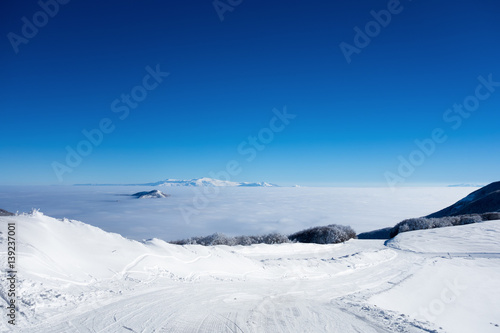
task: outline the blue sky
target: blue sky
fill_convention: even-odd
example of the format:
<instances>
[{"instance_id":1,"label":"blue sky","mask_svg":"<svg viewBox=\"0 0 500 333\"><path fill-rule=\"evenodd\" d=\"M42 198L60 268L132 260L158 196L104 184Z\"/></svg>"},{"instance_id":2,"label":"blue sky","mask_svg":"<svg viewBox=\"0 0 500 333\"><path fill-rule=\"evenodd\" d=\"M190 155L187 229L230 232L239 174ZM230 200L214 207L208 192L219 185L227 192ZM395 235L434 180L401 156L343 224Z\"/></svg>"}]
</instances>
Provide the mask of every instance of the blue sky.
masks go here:
<instances>
[{"instance_id":1,"label":"blue sky","mask_svg":"<svg viewBox=\"0 0 500 333\"><path fill-rule=\"evenodd\" d=\"M500 82L500 4L493 0L439 2L427 0L375 1L218 1L218 13L212 1L95 1L59 3L41 0L53 17L45 13L38 2L2 2L0 26L3 36L0 53L2 80L0 151L0 184L135 183L171 178L194 178L224 171L229 161L237 161L239 168L229 179L236 181L268 181L283 184L324 185L388 185L498 181L500 130L500 87L494 82ZM274 123L280 131L269 129L277 110L284 111L296 117ZM473 111L446 111L467 101ZM92 144L81 131L100 131ZM433 140L427 150L418 147L414 141ZM346 59L340 44L357 49ZM67 163L68 147L81 156ZM434 129L441 129L441 143L432 137ZM385 26L375 21L372 11L382 18ZM356 26L370 41L357 36ZM250 136L255 137L259 148L252 146ZM121 98L134 95L128 104ZM100 130L103 121L108 133ZM157 81L150 73L156 71Z\"/></svg>"}]
</instances>

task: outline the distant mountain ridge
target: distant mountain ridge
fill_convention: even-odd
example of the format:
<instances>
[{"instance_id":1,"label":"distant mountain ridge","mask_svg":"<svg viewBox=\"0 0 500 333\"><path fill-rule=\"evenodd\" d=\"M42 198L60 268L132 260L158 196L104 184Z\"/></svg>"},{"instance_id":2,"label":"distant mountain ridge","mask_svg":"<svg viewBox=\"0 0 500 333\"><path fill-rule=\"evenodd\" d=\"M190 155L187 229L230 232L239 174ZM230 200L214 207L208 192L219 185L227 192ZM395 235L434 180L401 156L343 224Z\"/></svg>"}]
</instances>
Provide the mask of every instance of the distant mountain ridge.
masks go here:
<instances>
[{"instance_id":1,"label":"distant mountain ridge","mask_svg":"<svg viewBox=\"0 0 500 333\"><path fill-rule=\"evenodd\" d=\"M134 194L130 195L139 199L150 198L165 198L171 196L158 190L151 190L153 191L148 191L138 192Z\"/></svg>"},{"instance_id":2,"label":"distant mountain ridge","mask_svg":"<svg viewBox=\"0 0 500 333\"><path fill-rule=\"evenodd\" d=\"M447 185L449 186L447 187L482 187L486 185L482 184L484 185L478 184L462 183L460 184Z\"/></svg>"},{"instance_id":3,"label":"distant mountain ridge","mask_svg":"<svg viewBox=\"0 0 500 333\"><path fill-rule=\"evenodd\" d=\"M205 186L212 187L278 187L278 185L270 183L264 182L238 182L226 181L206 177L202 178L196 178L188 180L167 179L161 181L149 183L135 184L75 184L75 186L154 186L177 187L201 187Z\"/></svg>"}]
</instances>

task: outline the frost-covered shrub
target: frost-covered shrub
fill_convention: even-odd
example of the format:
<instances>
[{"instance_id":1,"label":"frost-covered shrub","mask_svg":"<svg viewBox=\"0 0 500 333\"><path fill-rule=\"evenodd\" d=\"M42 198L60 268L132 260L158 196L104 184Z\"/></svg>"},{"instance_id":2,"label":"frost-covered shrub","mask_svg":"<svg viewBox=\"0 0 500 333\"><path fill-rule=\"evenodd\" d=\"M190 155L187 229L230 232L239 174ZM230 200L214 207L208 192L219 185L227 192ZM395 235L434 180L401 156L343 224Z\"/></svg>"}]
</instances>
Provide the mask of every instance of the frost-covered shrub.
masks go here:
<instances>
[{"instance_id":1,"label":"frost-covered shrub","mask_svg":"<svg viewBox=\"0 0 500 333\"><path fill-rule=\"evenodd\" d=\"M201 237L194 237L187 239L175 241L169 243L180 245L201 245L205 246L222 245L232 246L239 245L249 245L262 243L267 244L275 244L288 243L291 241L285 236L277 233L273 233L265 235L259 236L245 236L229 237L220 233L216 233L209 236Z\"/></svg>"},{"instance_id":2,"label":"frost-covered shrub","mask_svg":"<svg viewBox=\"0 0 500 333\"><path fill-rule=\"evenodd\" d=\"M264 243L265 244L278 244L291 242L290 241L287 236L282 235L278 233L270 233L270 234L258 236L239 236L235 237L236 245L248 245Z\"/></svg>"},{"instance_id":3,"label":"frost-covered shrub","mask_svg":"<svg viewBox=\"0 0 500 333\"><path fill-rule=\"evenodd\" d=\"M234 245L234 238L227 237L223 234L219 233L215 233L209 236L199 237L193 237L188 239L171 242L171 243L181 245L202 245L206 246L219 245Z\"/></svg>"},{"instance_id":4,"label":"frost-covered shrub","mask_svg":"<svg viewBox=\"0 0 500 333\"><path fill-rule=\"evenodd\" d=\"M269 244L274 244L289 243L290 241L288 237L284 235L277 233L269 233L271 234L264 235L262 238L262 243Z\"/></svg>"},{"instance_id":5,"label":"frost-covered shrub","mask_svg":"<svg viewBox=\"0 0 500 333\"><path fill-rule=\"evenodd\" d=\"M424 218L426 217L406 219L397 224L391 229L390 236L391 238L395 236L400 233L409 231L418 230L438 228L452 226L470 224L484 221L483 218L480 214L466 214L468 215L449 216L438 218Z\"/></svg>"},{"instance_id":6,"label":"frost-covered shrub","mask_svg":"<svg viewBox=\"0 0 500 333\"><path fill-rule=\"evenodd\" d=\"M228 237L225 235L220 233L216 233L212 235L204 238L202 242L206 244L201 244L203 245L226 245L231 246L235 245L235 241L233 237Z\"/></svg>"},{"instance_id":7,"label":"frost-covered shrub","mask_svg":"<svg viewBox=\"0 0 500 333\"><path fill-rule=\"evenodd\" d=\"M287 237L292 241L304 243L331 244L343 242L356 237L356 234L352 228L348 226L336 225L330 225L326 226L315 227L300 231Z\"/></svg>"},{"instance_id":8,"label":"frost-covered shrub","mask_svg":"<svg viewBox=\"0 0 500 333\"><path fill-rule=\"evenodd\" d=\"M396 236L398 234L404 232L416 230L428 229L432 228L432 224L431 219L427 218L412 218L410 219L406 219L399 223L391 230L390 235L391 238Z\"/></svg>"},{"instance_id":9,"label":"frost-covered shrub","mask_svg":"<svg viewBox=\"0 0 500 333\"><path fill-rule=\"evenodd\" d=\"M467 214L469 215L465 215L455 216L457 219L458 217L457 221L452 225L462 225L476 223L481 222L484 220L483 219L480 215L476 214Z\"/></svg>"},{"instance_id":10,"label":"frost-covered shrub","mask_svg":"<svg viewBox=\"0 0 500 333\"><path fill-rule=\"evenodd\" d=\"M490 213L485 213L481 214L483 221L496 220L500 220L500 212L488 212Z\"/></svg>"}]
</instances>

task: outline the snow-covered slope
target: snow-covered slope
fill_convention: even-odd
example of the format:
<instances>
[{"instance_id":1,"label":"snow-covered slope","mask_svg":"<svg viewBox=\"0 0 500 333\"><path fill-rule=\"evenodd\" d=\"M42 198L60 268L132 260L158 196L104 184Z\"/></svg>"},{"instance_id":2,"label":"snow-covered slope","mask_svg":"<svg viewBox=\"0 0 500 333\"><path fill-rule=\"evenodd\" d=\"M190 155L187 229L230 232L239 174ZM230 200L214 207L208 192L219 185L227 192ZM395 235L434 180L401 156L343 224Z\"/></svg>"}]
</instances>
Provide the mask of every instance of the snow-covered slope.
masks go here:
<instances>
[{"instance_id":1,"label":"snow-covered slope","mask_svg":"<svg viewBox=\"0 0 500 333\"><path fill-rule=\"evenodd\" d=\"M470 256L486 254L490 257L496 255L500 255L500 221L489 221L468 225L457 226L435 229L422 230L418 232L410 232L402 233L387 242L387 246L402 250L423 253L442 253L450 255L464 253Z\"/></svg>"},{"instance_id":2,"label":"snow-covered slope","mask_svg":"<svg viewBox=\"0 0 500 333\"><path fill-rule=\"evenodd\" d=\"M421 320L431 321L444 328L448 332L500 332L500 290L498 283L500 276L500 221L487 221L482 223L403 233L388 242L389 247L403 251L412 251L428 258L427 263L404 281L388 291L371 297L370 302L384 308L397 311Z\"/></svg>"},{"instance_id":3,"label":"snow-covered slope","mask_svg":"<svg viewBox=\"0 0 500 333\"><path fill-rule=\"evenodd\" d=\"M16 223L17 234L18 290L19 294L18 331L25 332L251 332L497 332L500 321L497 313L500 297L496 282L500 277L500 259L492 252L500 235L497 221L457 227L411 232L397 236L393 244L386 246L382 240L351 240L345 243L332 245L298 244L262 245L227 247L177 246L155 239L145 242L133 241L78 221L58 220L36 212L30 215L0 216L0 262L6 263L6 224ZM434 307L433 299L441 297L447 279L458 285L460 294L440 312L426 317L413 312L422 304ZM5 311L7 282L3 279L0 283L1 304ZM441 254L457 247L464 247L459 256ZM423 238L430 237L429 245L416 248ZM0 320L0 331L8 331L6 320ZM468 251L484 254L480 256L466 256ZM470 248L464 246L469 241L476 245ZM456 276L462 280L456 282L452 279Z\"/></svg>"},{"instance_id":4,"label":"snow-covered slope","mask_svg":"<svg viewBox=\"0 0 500 333\"><path fill-rule=\"evenodd\" d=\"M436 217L451 216L467 214L479 214L491 212L496 212L500 211L500 181L494 182L471 193L467 196L454 204L439 211L429 215L426 217Z\"/></svg>"}]
</instances>

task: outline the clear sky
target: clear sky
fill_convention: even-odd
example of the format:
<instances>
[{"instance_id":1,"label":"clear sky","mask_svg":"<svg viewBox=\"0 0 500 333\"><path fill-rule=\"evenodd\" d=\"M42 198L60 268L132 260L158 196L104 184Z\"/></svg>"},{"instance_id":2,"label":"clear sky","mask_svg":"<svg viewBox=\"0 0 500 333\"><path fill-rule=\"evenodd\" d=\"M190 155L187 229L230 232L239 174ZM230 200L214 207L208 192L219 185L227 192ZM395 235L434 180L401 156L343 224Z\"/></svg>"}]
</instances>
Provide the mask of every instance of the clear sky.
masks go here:
<instances>
[{"instance_id":1,"label":"clear sky","mask_svg":"<svg viewBox=\"0 0 500 333\"><path fill-rule=\"evenodd\" d=\"M281 184L338 185L488 182L498 180L500 131L500 4L497 0L443 1L420 0L382 1L251 1L247 0L193 1L69 1L41 0L42 5L34 1L2 1L0 59L2 85L0 147L0 184L134 183L155 181L167 178L187 179L220 174L230 163L231 181L267 181Z\"/></svg>"}]
</instances>

